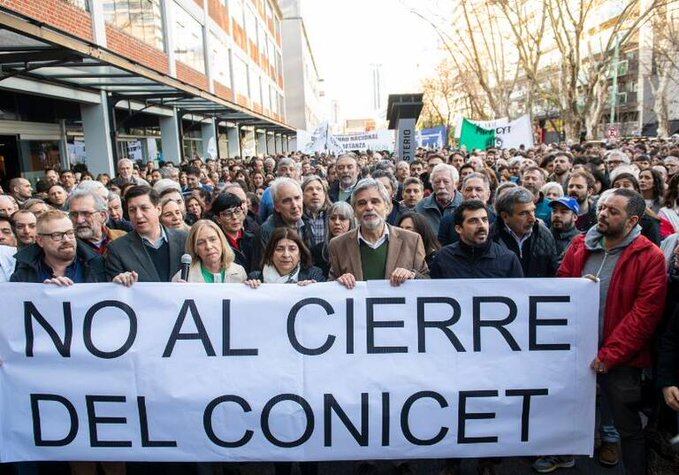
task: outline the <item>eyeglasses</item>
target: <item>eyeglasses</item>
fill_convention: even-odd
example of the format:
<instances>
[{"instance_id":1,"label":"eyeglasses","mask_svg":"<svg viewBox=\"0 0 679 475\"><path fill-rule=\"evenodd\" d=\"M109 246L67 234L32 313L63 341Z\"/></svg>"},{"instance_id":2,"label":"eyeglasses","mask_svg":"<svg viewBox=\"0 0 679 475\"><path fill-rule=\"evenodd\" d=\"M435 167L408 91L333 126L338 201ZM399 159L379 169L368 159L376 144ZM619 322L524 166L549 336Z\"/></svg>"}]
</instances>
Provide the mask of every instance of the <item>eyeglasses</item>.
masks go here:
<instances>
[{"instance_id":1,"label":"eyeglasses","mask_svg":"<svg viewBox=\"0 0 679 475\"><path fill-rule=\"evenodd\" d=\"M74 239L75 237L75 233L73 229L70 230L62 232L44 233L39 233L40 236L47 236L49 237L53 240L51 241L60 242L66 237L69 239Z\"/></svg>"},{"instance_id":2,"label":"eyeglasses","mask_svg":"<svg viewBox=\"0 0 679 475\"><path fill-rule=\"evenodd\" d=\"M81 216L89 220L91 217L97 213L97 211L70 211L68 214L69 218L73 220L77 219Z\"/></svg>"},{"instance_id":3,"label":"eyeglasses","mask_svg":"<svg viewBox=\"0 0 679 475\"><path fill-rule=\"evenodd\" d=\"M219 214L220 217L225 218L237 217L241 216L243 212L242 208L238 207L236 208L229 209L221 211Z\"/></svg>"}]
</instances>

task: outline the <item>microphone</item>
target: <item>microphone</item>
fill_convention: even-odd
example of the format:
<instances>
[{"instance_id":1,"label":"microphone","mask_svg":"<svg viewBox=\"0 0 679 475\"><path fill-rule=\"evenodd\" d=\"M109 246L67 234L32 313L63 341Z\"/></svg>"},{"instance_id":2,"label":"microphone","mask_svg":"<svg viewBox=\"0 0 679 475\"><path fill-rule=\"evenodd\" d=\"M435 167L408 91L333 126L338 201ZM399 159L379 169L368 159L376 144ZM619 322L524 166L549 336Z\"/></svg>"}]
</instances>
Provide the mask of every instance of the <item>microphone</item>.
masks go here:
<instances>
[{"instance_id":1,"label":"microphone","mask_svg":"<svg viewBox=\"0 0 679 475\"><path fill-rule=\"evenodd\" d=\"M181 263L180 268L181 272L180 276L182 280L186 281L188 280L189 270L190 267L192 262L192 258L189 254L185 254L181 256Z\"/></svg>"}]
</instances>

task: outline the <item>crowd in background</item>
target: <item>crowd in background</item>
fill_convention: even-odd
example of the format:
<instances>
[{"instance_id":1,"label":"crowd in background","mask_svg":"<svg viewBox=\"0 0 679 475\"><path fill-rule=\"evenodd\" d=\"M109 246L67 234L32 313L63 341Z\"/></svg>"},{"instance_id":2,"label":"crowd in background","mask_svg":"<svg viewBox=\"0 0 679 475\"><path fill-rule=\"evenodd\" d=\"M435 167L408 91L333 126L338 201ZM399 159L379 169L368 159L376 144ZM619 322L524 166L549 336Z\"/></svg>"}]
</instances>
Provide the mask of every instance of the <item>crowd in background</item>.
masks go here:
<instances>
[{"instance_id":1,"label":"crowd in background","mask_svg":"<svg viewBox=\"0 0 679 475\"><path fill-rule=\"evenodd\" d=\"M12 178L0 192L0 282L34 282L61 286L89 282L116 282L127 287L139 282L241 283L256 290L263 282L308 285L332 279L350 290L360 281L385 279L397 286L412 278L453 278L584 277L600 282L599 353L592 356L591 369L597 373L597 460L606 467L623 463L627 474L646 474L648 462L648 433L677 432L673 411L679 411L679 317L677 311L679 272L679 141L637 138L608 144L596 143L540 145L530 149L467 151L447 147L436 150L418 149L413 161L406 162L387 152L272 156L219 159L187 158L180 164L118 160L116 176L91 174L82 164L63 170L48 169L36 184L20 177ZM576 465L573 456L558 455L532 459L533 469L542 474ZM238 468L212 464L162 468L163 473L227 473ZM110 462L98 465L105 474L148 473L149 468ZM69 469L76 474L96 474L97 463L72 462ZM478 473L495 473L500 459L478 460ZM441 469L444 474L459 473L459 460L446 460ZM374 462L356 463L358 473L377 473ZM408 462L392 462L394 473L412 473ZM188 276L179 273L184 253L192 257ZM301 463L301 473L318 473L318 463ZM38 464L17 464L21 473L37 473ZM276 473L291 473L292 463L276 463Z\"/></svg>"}]
</instances>

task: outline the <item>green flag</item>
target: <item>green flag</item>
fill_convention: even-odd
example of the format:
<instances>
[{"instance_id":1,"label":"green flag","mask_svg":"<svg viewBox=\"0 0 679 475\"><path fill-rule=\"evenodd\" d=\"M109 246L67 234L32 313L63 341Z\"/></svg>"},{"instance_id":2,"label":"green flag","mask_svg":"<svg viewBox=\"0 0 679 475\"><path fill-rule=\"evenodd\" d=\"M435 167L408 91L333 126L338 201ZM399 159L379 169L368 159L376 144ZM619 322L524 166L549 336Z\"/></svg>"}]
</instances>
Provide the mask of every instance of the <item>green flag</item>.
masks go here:
<instances>
[{"instance_id":1,"label":"green flag","mask_svg":"<svg viewBox=\"0 0 679 475\"><path fill-rule=\"evenodd\" d=\"M460 145L465 147L470 152L476 149L481 150L486 150L488 147L495 147L496 129L485 129L465 119L463 119L460 138Z\"/></svg>"}]
</instances>

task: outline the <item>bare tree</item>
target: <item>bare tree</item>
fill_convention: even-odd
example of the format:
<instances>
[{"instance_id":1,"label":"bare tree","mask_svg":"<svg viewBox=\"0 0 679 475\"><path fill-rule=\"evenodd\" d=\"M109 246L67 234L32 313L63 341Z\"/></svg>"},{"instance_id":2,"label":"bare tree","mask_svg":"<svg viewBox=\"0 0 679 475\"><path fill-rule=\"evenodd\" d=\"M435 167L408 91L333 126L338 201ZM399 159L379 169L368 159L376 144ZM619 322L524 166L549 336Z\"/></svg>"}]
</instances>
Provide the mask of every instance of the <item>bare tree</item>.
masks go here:
<instances>
[{"instance_id":1,"label":"bare tree","mask_svg":"<svg viewBox=\"0 0 679 475\"><path fill-rule=\"evenodd\" d=\"M677 15L679 11L676 5L672 8L661 4L653 14L650 23L648 34L643 37L647 51L650 51L650 60L643 61L644 74L650 87L653 98L653 109L658 124L657 131L658 137L667 137L669 133L670 90L670 85L677 82L679 75L679 19Z\"/></svg>"}]
</instances>

